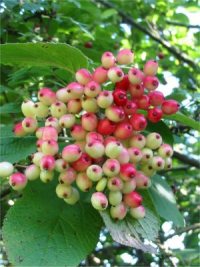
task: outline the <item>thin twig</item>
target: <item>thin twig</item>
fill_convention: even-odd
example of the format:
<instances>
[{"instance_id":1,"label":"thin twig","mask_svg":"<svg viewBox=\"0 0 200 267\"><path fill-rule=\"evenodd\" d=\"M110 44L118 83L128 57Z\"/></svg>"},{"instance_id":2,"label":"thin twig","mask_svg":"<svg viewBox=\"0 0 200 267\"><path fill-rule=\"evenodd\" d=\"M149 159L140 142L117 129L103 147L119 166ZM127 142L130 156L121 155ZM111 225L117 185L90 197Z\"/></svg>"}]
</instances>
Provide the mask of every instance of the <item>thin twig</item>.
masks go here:
<instances>
[{"instance_id":1,"label":"thin twig","mask_svg":"<svg viewBox=\"0 0 200 267\"><path fill-rule=\"evenodd\" d=\"M188 232L192 230L193 231L199 229L200 231L200 223L196 223L196 224L191 225L181 228L177 229L175 233L171 234L164 238L164 241L169 239L176 235L180 235L184 233Z\"/></svg>"},{"instance_id":2,"label":"thin twig","mask_svg":"<svg viewBox=\"0 0 200 267\"><path fill-rule=\"evenodd\" d=\"M174 151L174 153L173 157L174 157L183 162L192 166L197 167L195 168L200 168L200 161L196 159L186 155L180 153L176 151Z\"/></svg>"}]
</instances>

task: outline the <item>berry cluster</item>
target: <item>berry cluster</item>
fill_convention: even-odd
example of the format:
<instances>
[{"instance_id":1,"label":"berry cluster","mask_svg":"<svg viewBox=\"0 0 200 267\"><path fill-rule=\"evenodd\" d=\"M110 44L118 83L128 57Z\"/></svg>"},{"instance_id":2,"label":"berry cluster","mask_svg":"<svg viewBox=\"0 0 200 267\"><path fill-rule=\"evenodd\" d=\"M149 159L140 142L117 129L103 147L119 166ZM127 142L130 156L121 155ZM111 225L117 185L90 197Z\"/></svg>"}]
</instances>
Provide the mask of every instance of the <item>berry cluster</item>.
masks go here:
<instances>
[{"instance_id":1,"label":"berry cluster","mask_svg":"<svg viewBox=\"0 0 200 267\"><path fill-rule=\"evenodd\" d=\"M135 56L129 49L119 51L116 58L111 52L105 52L101 59L102 65L96 68L92 74L86 69L80 69L75 73L76 82L71 83L55 92L48 88L41 88L38 93L38 103L31 100L23 102L21 108L25 118L14 126L14 134L19 137L35 133L37 140L37 152L32 155L32 164L26 168L25 173L15 172L13 165L7 162L0 163L0 176L5 177L9 176L9 182L13 189L20 190L26 186L28 180L34 180L40 177L41 181L48 182L53 179L55 171L59 173L56 191L57 196L69 204L75 204L80 198L78 189L85 192L95 187L96 192L92 194L91 201L94 208L98 210L105 210L109 205L111 218L122 220L128 212L135 218L139 219L145 216L145 210L142 204L142 196L134 190L149 187L151 183L150 178L156 171L171 168L173 150L168 144L164 144L159 133L150 133L145 136L141 131L145 130L148 120L154 123L158 122L164 114L173 114L178 111L179 105L175 100L166 100L161 92L155 91L159 84L156 74L159 64L153 60L146 62L143 71L131 66L126 75L123 70L128 68L123 65L131 65ZM59 139L66 139L66 145L60 153L59 148ZM38 120L44 121L44 127L38 127ZM111 83L114 91L105 90ZM142 114L141 110L147 110L147 116ZM72 186L75 181L76 187Z\"/></svg>"}]
</instances>

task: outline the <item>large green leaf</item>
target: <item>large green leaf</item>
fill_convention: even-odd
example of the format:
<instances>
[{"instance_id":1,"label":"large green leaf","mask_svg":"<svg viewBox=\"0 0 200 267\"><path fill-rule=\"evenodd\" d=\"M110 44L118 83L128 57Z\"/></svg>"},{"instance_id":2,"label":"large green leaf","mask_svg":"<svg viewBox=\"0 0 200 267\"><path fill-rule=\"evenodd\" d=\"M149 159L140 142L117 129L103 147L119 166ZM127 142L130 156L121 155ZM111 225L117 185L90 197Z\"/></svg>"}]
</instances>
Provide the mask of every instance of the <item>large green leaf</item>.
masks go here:
<instances>
[{"instance_id":1,"label":"large green leaf","mask_svg":"<svg viewBox=\"0 0 200 267\"><path fill-rule=\"evenodd\" d=\"M36 138L32 136L18 137L14 136L12 132L12 126L8 126L4 127L1 127L0 130L1 134L0 141L0 151L1 149L0 157L0 161L8 161L12 163L17 162L21 160L26 159L27 156L36 151Z\"/></svg>"},{"instance_id":2,"label":"large green leaf","mask_svg":"<svg viewBox=\"0 0 200 267\"><path fill-rule=\"evenodd\" d=\"M4 222L3 231L3 236L8 257L10 262L15 266L77 266L91 251L95 246L98 240L99 234L102 224L99 214L88 204L80 202L74 206L70 206L56 196L55 191L55 183L43 184L38 180L29 184L25 190L22 199L18 200L15 204L9 211Z\"/></svg>"},{"instance_id":3,"label":"large green leaf","mask_svg":"<svg viewBox=\"0 0 200 267\"><path fill-rule=\"evenodd\" d=\"M184 222L183 217L179 211L177 207L176 201L171 189L167 183L161 176L157 175L154 175L152 179L152 185L149 189L149 192L155 207L159 215L168 221L172 221L176 226L184 226Z\"/></svg>"},{"instance_id":4,"label":"large green leaf","mask_svg":"<svg viewBox=\"0 0 200 267\"><path fill-rule=\"evenodd\" d=\"M108 230L109 230L113 240L124 245L132 247L143 250L143 251L152 253L156 253L156 250L154 246L145 244L144 239L151 241L155 240L158 234L159 228L159 219L156 212L148 193L149 192L140 192L143 197L143 204L146 210L146 215L144 219L136 220L127 215L125 219L117 222L112 220L110 216L108 210L100 213Z\"/></svg>"},{"instance_id":5,"label":"large green leaf","mask_svg":"<svg viewBox=\"0 0 200 267\"><path fill-rule=\"evenodd\" d=\"M8 103L4 104L4 105L0 107L0 114L15 113L19 113L21 112L20 105L21 104L13 103Z\"/></svg>"},{"instance_id":6,"label":"large green leaf","mask_svg":"<svg viewBox=\"0 0 200 267\"><path fill-rule=\"evenodd\" d=\"M200 123L189 117L185 115L180 112L177 113L173 115L165 116L166 119L174 120L179 122L183 124L184 125L188 126L198 131L200 131Z\"/></svg>"},{"instance_id":7,"label":"large green leaf","mask_svg":"<svg viewBox=\"0 0 200 267\"><path fill-rule=\"evenodd\" d=\"M77 71L80 68L87 67L87 60L85 56L77 49L66 44L58 43L59 44L53 43L17 43L13 44L5 44L1 45L1 63L7 65L11 65L34 66L50 66L64 69L73 73Z\"/></svg>"}]
</instances>

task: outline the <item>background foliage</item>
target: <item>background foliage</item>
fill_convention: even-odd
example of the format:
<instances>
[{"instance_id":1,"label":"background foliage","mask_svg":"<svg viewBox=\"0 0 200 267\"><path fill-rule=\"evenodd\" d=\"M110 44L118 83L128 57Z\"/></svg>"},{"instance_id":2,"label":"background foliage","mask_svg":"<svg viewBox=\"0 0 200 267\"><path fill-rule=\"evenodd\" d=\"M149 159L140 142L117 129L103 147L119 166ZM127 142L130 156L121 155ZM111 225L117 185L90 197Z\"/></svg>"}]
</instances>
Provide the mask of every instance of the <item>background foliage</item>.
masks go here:
<instances>
[{"instance_id":1,"label":"background foliage","mask_svg":"<svg viewBox=\"0 0 200 267\"><path fill-rule=\"evenodd\" d=\"M199 151L198 134L199 84L200 77L198 63L200 47L199 25L191 25L190 16L199 12L196 0L180 1L148 0L142 1L114 0L110 1L96 0L52 0L29 0L23 1L7 0L0 3L1 20L1 29L0 36L2 44L9 43L44 42L68 44L79 49L88 57L91 69L98 65L102 52L107 50L115 52L122 47L134 49L136 56L135 60L141 67L145 60L155 58L159 60L159 78L166 95L175 99L181 103L181 111L183 115L177 114L175 118L178 122L165 120L170 130L161 128L164 132L165 137L175 142L174 168L170 171L161 173L153 179L153 186L149 193L161 218L162 225L157 242L159 249L159 254L150 254L114 243L107 229L102 229L97 247L80 265L85 266L125 266L177 266L196 266L200 264L198 253L199 212L198 201L199 188L198 183L199 164L198 157ZM11 130L11 124L20 120L22 116L20 109L20 103L25 99L36 95L38 88L43 86L50 87L56 90L72 80L74 71L88 63L82 54L66 46L65 48L46 44L47 49L45 54L39 44L37 48L20 44L16 51L11 48L12 57L8 57L2 47L2 69L0 93L1 112L1 124L6 127L1 128L1 149L2 159L14 162L21 160L22 165L26 157L34 151L34 140L30 137L23 140L13 137ZM50 250L60 248L54 244L63 244L74 238L84 242L78 251L74 251L76 244L71 243L67 265L75 265L83 259L94 247L98 239L98 232L102 224L101 218L87 207L87 216L97 223L89 227L85 218L85 206L62 210L59 200L52 198L52 211L47 218L43 218L45 203L45 197L40 201L46 186L39 188L34 185L29 186L22 199L18 201L14 210L10 209L7 218L18 215L19 219L14 228L7 223L4 231L11 232L15 230L16 235L14 241L18 240L22 249L26 249L26 244L20 243L20 230L22 225L26 225L24 231L30 232L28 225L30 221L35 221L35 226L43 226L42 233L54 231L51 237L55 242L47 244L46 254L38 258L37 265L41 264L46 265L52 264ZM1 199L1 223L8 209L21 196L9 190L6 183L2 182ZM26 208L19 203L23 200L27 205L34 194L38 196L37 201L25 218L20 217L20 212ZM10 260L17 265L27 266L31 264L18 253L10 252ZM77 216L81 217L80 225L84 226L86 232L78 232L72 229ZM64 213L69 213L71 220L66 231L62 229L65 224ZM65 256L62 251L57 251L61 262L64 266ZM30 238L37 239L37 233L32 229ZM64 58L65 53L64 49L70 49L69 58ZM40 222L35 215L38 208L40 212ZM180 215L175 206L175 198L181 213ZM7 259L4 253L3 264L8 264ZM41 253L41 247L31 248ZM59 216L58 222L51 221ZM24 60L17 57L24 54ZM50 185L48 197L52 194ZM151 228L147 228L147 237ZM12 63L18 63L14 68ZM26 254L30 253L27 247ZM60 214L55 213L61 209ZM7 249L12 250L12 245ZM182 220L184 216L185 226Z\"/></svg>"}]
</instances>

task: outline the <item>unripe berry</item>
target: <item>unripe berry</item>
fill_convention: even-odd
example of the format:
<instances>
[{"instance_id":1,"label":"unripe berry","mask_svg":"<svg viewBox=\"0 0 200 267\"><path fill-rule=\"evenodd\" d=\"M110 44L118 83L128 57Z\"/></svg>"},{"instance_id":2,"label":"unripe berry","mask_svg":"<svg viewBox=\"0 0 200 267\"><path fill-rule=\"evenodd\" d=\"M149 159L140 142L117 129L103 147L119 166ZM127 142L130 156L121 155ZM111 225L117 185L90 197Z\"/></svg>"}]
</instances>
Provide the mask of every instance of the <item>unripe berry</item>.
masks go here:
<instances>
[{"instance_id":1,"label":"unripe berry","mask_svg":"<svg viewBox=\"0 0 200 267\"><path fill-rule=\"evenodd\" d=\"M42 158L44 155L42 152L35 152L37 153L33 154L32 158L32 162L37 166L40 166L40 162Z\"/></svg>"},{"instance_id":2,"label":"unripe berry","mask_svg":"<svg viewBox=\"0 0 200 267\"><path fill-rule=\"evenodd\" d=\"M103 173L103 171L101 167L97 165L92 165L86 169L88 170L86 171L87 175L91 181L95 182L99 181L102 177Z\"/></svg>"},{"instance_id":3,"label":"unripe berry","mask_svg":"<svg viewBox=\"0 0 200 267\"><path fill-rule=\"evenodd\" d=\"M36 136L36 138L41 139L42 139L42 138L44 127L39 127L41 128L38 128L35 134Z\"/></svg>"},{"instance_id":4,"label":"unripe berry","mask_svg":"<svg viewBox=\"0 0 200 267\"><path fill-rule=\"evenodd\" d=\"M121 203L120 204L116 206L112 206L110 209L110 214L113 219L119 220L123 220L125 217L127 213L127 209L123 202Z\"/></svg>"},{"instance_id":5,"label":"unripe berry","mask_svg":"<svg viewBox=\"0 0 200 267\"><path fill-rule=\"evenodd\" d=\"M56 193L59 198L70 198L72 194L72 187L64 184L58 184L56 187Z\"/></svg>"},{"instance_id":6,"label":"unripe berry","mask_svg":"<svg viewBox=\"0 0 200 267\"><path fill-rule=\"evenodd\" d=\"M83 109L87 112L89 112L96 113L98 110L97 100L94 98L83 98L81 104Z\"/></svg>"},{"instance_id":7,"label":"unripe berry","mask_svg":"<svg viewBox=\"0 0 200 267\"><path fill-rule=\"evenodd\" d=\"M108 51L104 53L103 54L101 58L101 62L103 67L107 69L111 68L112 67L115 65L115 60L116 62L114 55L110 52Z\"/></svg>"},{"instance_id":8,"label":"unripe berry","mask_svg":"<svg viewBox=\"0 0 200 267\"><path fill-rule=\"evenodd\" d=\"M56 96L58 100L64 103L66 103L70 100L72 99L72 95L71 92L68 91L66 87L64 88L59 89L56 93Z\"/></svg>"},{"instance_id":9,"label":"unripe berry","mask_svg":"<svg viewBox=\"0 0 200 267\"><path fill-rule=\"evenodd\" d=\"M71 131L71 135L75 140L80 141L84 140L86 136L86 132L81 125L77 124L76 123L73 127L72 125Z\"/></svg>"},{"instance_id":10,"label":"unripe berry","mask_svg":"<svg viewBox=\"0 0 200 267\"><path fill-rule=\"evenodd\" d=\"M35 117L34 102L30 100L26 101L24 101L21 106L21 108L22 112L25 117Z\"/></svg>"},{"instance_id":11,"label":"unripe berry","mask_svg":"<svg viewBox=\"0 0 200 267\"><path fill-rule=\"evenodd\" d=\"M65 128L70 128L75 124L75 120L76 120L74 115L72 114L67 114L63 115L61 118L60 116L59 123L60 127Z\"/></svg>"},{"instance_id":12,"label":"unripe berry","mask_svg":"<svg viewBox=\"0 0 200 267\"><path fill-rule=\"evenodd\" d=\"M109 135L113 133L116 127L116 124L115 123L111 121L106 118L99 120L97 128L98 133L102 134L103 135Z\"/></svg>"},{"instance_id":13,"label":"unripe berry","mask_svg":"<svg viewBox=\"0 0 200 267\"><path fill-rule=\"evenodd\" d=\"M37 150L40 152L42 152L42 145L44 141L45 140L39 139L38 139L36 143Z\"/></svg>"},{"instance_id":14,"label":"unripe berry","mask_svg":"<svg viewBox=\"0 0 200 267\"><path fill-rule=\"evenodd\" d=\"M169 115L175 114L179 109L180 106L178 102L174 100L165 100L162 104L162 110L164 114Z\"/></svg>"},{"instance_id":15,"label":"unripe berry","mask_svg":"<svg viewBox=\"0 0 200 267\"><path fill-rule=\"evenodd\" d=\"M100 192L105 190L107 183L107 179L105 178L101 178L98 182L96 186L96 191Z\"/></svg>"},{"instance_id":16,"label":"unripe berry","mask_svg":"<svg viewBox=\"0 0 200 267\"><path fill-rule=\"evenodd\" d=\"M88 177L86 173L82 172L80 173L78 173L76 180L76 184L77 186L81 191L85 192L90 191L88 190L92 187L92 183L91 181Z\"/></svg>"},{"instance_id":17,"label":"unripe berry","mask_svg":"<svg viewBox=\"0 0 200 267\"><path fill-rule=\"evenodd\" d=\"M144 135L140 134L137 134L135 135L130 138L130 145L131 147L135 147L141 149L145 146L146 142L146 139Z\"/></svg>"},{"instance_id":18,"label":"unripe berry","mask_svg":"<svg viewBox=\"0 0 200 267\"><path fill-rule=\"evenodd\" d=\"M131 95L135 100L135 98L139 98L143 96L144 94L144 88L143 84L130 84L129 89Z\"/></svg>"},{"instance_id":19,"label":"unripe berry","mask_svg":"<svg viewBox=\"0 0 200 267\"><path fill-rule=\"evenodd\" d=\"M163 114L161 109L156 107L151 109L150 110L149 108L147 117L151 122L155 123L159 122L161 119Z\"/></svg>"},{"instance_id":20,"label":"unripe berry","mask_svg":"<svg viewBox=\"0 0 200 267\"><path fill-rule=\"evenodd\" d=\"M127 181L135 177L136 171L136 170L133 165L134 164L128 163L124 163L126 164L121 164L120 169L120 178L121 176L122 180Z\"/></svg>"},{"instance_id":21,"label":"unripe berry","mask_svg":"<svg viewBox=\"0 0 200 267\"><path fill-rule=\"evenodd\" d=\"M94 208L98 210L104 210L106 209L108 205L108 201L106 195L101 192L95 192L94 194L93 192L91 199L91 203Z\"/></svg>"},{"instance_id":22,"label":"unripe berry","mask_svg":"<svg viewBox=\"0 0 200 267\"><path fill-rule=\"evenodd\" d=\"M55 160L53 156L49 155L44 155L41 160L40 163L40 168L43 170L48 171L52 171L55 167Z\"/></svg>"},{"instance_id":23,"label":"unripe berry","mask_svg":"<svg viewBox=\"0 0 200 267\"><path fill-rule=\"evenodd\" d=\"M121 140L128 139L130 137L131 137L133 130L133 128L131 124L126 122L120 122L122 123L118 123L116 128L114 132L114 136L119 139L123 139Z\"/></svg>"},{"instance_id":24,"label":"unripe berry","mask_svg":"<svg viewBox=\"0 0 200 267\"><path fill-rule=\"evenodd\" d=\"M142 96L135 100L136 104L139 110L140 109L144 109L144 110L148 109L150 105L149 101L149 97L146 95L142 95Z\"/></svg>"},{"instance_id":25,"label":"unripe berry","mask_svg":"<svg viewBox=\"0 0 200 267\"><path fill-rule=\"evenodd\" d=\"M109 177L113 177L119 174L120 170L120 165L118 161L114 159L107 159L103 165L102 167L103 169L104 174Z\"/></svg>"},{"instance_id":26,"label":"unripe berry","mask_svg":"<svg viewBox=\"0 0 200 267\"><path fill-rule=\"evenodd\" d=\"M124 75L123 79L121 81L116 83L115 85L115 89L121 89L127 91L129 88L130 83L128 77L128 75Z\"/></svg>"},{"instance_id":27,"label":"unripe berry","mask_svg":"<svg viewBox=\"0 0 200 267\"><path fill-rule=\"evenodd\" d=\"M81 110L82 109L81 100L79 99L72 99L70 100L69 100L67 104L67 108L68 112L74 114L78 114Z\"/></svg>"},{"instance_id":28,"label":"unripe berry","mask_svg":"<svg viewBox=\"0 0 200 267\"><path fill-rule=\"evenodd\" d=\"M122 190L123 186L123 184L122 180L118 177L113 177L109 179L107 185L108 189L111 191L118 191Z\"/></svg>"},{"instance_id":29,"label":"unripe berry","mask_svg":"<svg viewBox=\"0 0 200 267\"><path fill-rule=\"evenodd\" d=\"M122 199L122 193L119 191L110 191L109 194L108 199L109 197L109 203L114 206L119 205L121 203Z\"/></svg>"},{"instance_id":30,"label":"unripe berry","mask_svg":"<svg viewBox=\"0 0 200 267\"><path fill-rule=\"evenodd\" d=\"M66 162L62 159L57 159L55 162L55 170L60 173L65 172L66 171L68 167L68 163Z\"/></svg>"},{"instance_id":31,"label":"unripe berry","mask_svg":"<svg viewBox=\"0 0 200 267\"><path fill-rule=\"evenodd\" d=\"M140 84L142 81L144 77L144 75L142 71L136 68L131 68L128 73L128 76L130 83L135 84Z\"/></svg>"},{"instance_id":32,"label":"unripe berry","mask_svg":"<svg viewBox=\"0 0 200 267\"><path fill-rule=\"evenodd\" d=\"M70 162L70 163L75 161L79 159L81 156L82 152L79 146L77 145L71 144L73 145L69 145L65 147L64 148L62 152L62 157L66 162Z\"/></svg>"},{"instance_id":33,"label":"unripe berry","mask_svg":"<svg viewBox=\"0 0 200 267\"><path fill-rule=\"evenodd\" d=\"M68 198L64 198L64 200L67 204L72 205L76 204L79 200L80 199L80 195L77 189L73 187L72 188L72 193L70 197Z\"/></svg>"},{"instance_id":34,"label":"unripe berry","mask_svg":"<svg viewBox=\"0 0 200 267\"><path fill-rule=\"evenodd\" d=\"M114 122L119 122L124 120L125 116L125 114L123 108L119 106L117 106L113 105L109 107L105 110L105 114L108 119Z\"/></svg>"},{"instance_id":35,"label":"unripe berry","mask_svg":"<svg viewBox=\"0 0 200 267\"><path fill-rule=\"evenodd\" d=\"M134 191L130 193L124 195L124 203L128 206L132 208L135 208L141 205L143 199L141 195L138 193Z\"/></svg>"},{"instance_id":36,"label":"unripe berry","mask_svg":"<svg viewBox=\"0 0 200 267\"><path fill-rule=\"evenodd\" d=\"M74 169L75 170L79 172L81 172L85 171L88 167L89 166L91 165L92 161L90 157L85 153L82 153L81 157L76 161L71 164L71 165Z\"/></svg>"},{"instance_id":37,"label":"unripe berry","mask_svg":"<svg viewBox=\"0 0 200 267\"><path fill-rule=\"evenodd\" d=\"M147 125L147 121L144 115L143 114L135 113L137 114L133 114L130 119L130 122L133 128L133 130L137 131L141 131L145 129Z\"/></svg>"},{"instance_id":38,"label":"unripe berry","mask_svg":"<svg viewBox=\"0 0 200 267\"><path fill-rule=\"evenodd\" d=\"M59 120L57 118L53 117L48 117L45 122L45 126L50 126L55 128L58 134L61 130L61 127L59 125Z\"/></svg>"},{"instance_id":39,"label":"unripe berry","mask_svg":"<svg viewBox=\"0 0 200 267\"><path fill-rule=\"evenodd\" d=\"M164 169L165 163L165 161L163 160L164 159L158 156L154 156L151 161L151 164L154 170L156 170L156 171Z\"/></svg>"},{"instance_id":40,"label":"unripe berry","mask_svg":"<svg viewBox=\"0 0 200 267\"><path fill-rule=\"evenodd\" d=\"M54 127L50 126L45 126L47 127L43 127L42 134L42 138L40 139L45 140L52 140L57 141L58 139L58 133L56 129Z\"/></svg>"},{"instance_id":41,"label":"unripe berry","mask_svg":"<svg viewBox=\"0 0 200 267\"><path fill-rule=\"evenodd\" d=\"M144 86L147 90L152 91L153 91L157 88L159 84L159 80L156 78L158 77L146 76L143 81Z\"/></svg>"},{"instance_id":42,"label":"unripe berry","mask_svg":"<svg viewBox=\"0 0 200 267\"><path fill-rule=\"evenodd\" d=\"M40 168L34 164L30 165L26 168L25 173L25 175L27 179L33 181L31 180L35 180L40 177Z\"/></svg>"},{"instance_id":43,"label":"unripe berry","mask_svg":"<svg viewBox=\"0 0 200 267\"><path fill-rule=\"evenodd\" d=\"M68 84L66 88L68 93L71 95L71 99L77 99L81 98L84 93L84 87L80 84L76 82L71 82L73 83Z\"/></svg>"},{"instance_id":44,"label":"unripe berry","mask_svg":"<svg viewBox=\"0 0 200 267\"><path fill-rule=\"evenodd\" d=\"M162 138L160 134L155 132L148 134L147 138L146 139L146 146L149 148L154 150L159 148L161 146L162 142Z\"/></svg>"},{"instance_id":45,"label":"unripe berry","mask_svg":"<svg viewBox=\"0 0 200 267\"><path fill-rule=\"evenodd\" d=\"M60 183L63 183L68 185L72 184L75 180L77 176L76 177L76 173L74 169L73 168L69 168L64 172L63 172L60 174L58 179Z\"/></svg>"},{"instance_id":46,"label":"unripe berry","mask_svg":"<svg viewBox=\"0 0 200 267\"><path fill-rule=\"evenodd\" d=\"M93 142L87 143L85 147L85 149L86 153L92 157L92 158L97 159L103 156L104 154L105 149L103 144L101 142L95 141Z\"/></svg>"},{"instance_id":47,"label":"unripe berry","mask_svg":"<svg viewBox=\"0 0 200 267\"><path fill-rule=\"evenodd\" d=\"M173 153L173 150L171 146L167 144L162 144L158 150L158 155L162 157L163 158L172 157Z\"/></svg>"},{"instance_id":48,"label":"unripe berry","mask_svg":"<svg viewBox=\"0 0 200 267\"><path fill-rule=\"evenodd\" d=\"M102 135L96 132L90 132L88 133L87 133L86 137L86 141L87 143L97 141L103 143L104 141L104 139Z\"/></svg>"},{"instance_id":49,"label":"unripe berry","mask_svg":"<svg viewBox=\"0 0 200 267\"><path fill-rule=\"evenodd\" d=\"M26 117L22 122L22 126L24 131L27 133L34 133L36 130L38 126L38 123L36 119L30 117Z\"/></svg>"},{"instance_id":50,"label":"unripe berry","mask_svg":"<svg viewBox=\"0 0 200 267\"><path fill-rule=\"evenodd\" d=\"M40 89L38 93L38 97L39 101L48 106L49 106L55 102L56 100L56 96L55 91L54 93L51 89L47 88L44 88Z\"/></svg>"},{"instance_id":51,"label":"unripe berry","mask_svg":"<svg viewBox=\"0 0 200 267\"><path fill-rule=\"evenodd\" d=\"M168 158L164 158L164 160L165 164L164 169L171 169L172 167L172 160L169 156Z\"/></svg>"},{"instance_id":52,"label":"unripe berry","mask_svg":"<svg viewBox=\"0 0 200 267\"><path fill-rule=\"evenodd\" d=\"M117 55L117 61L118 63L123 65L126 64L130 64L132 63L134 59L134 55L132 51L128 49L123 49L119 51Z\"/></svg>"},{"instance_id":53,"label":"unripe berry","mask_svg":"<svg viewBox=\"0 0 200 267\"><path fill-rule=\"evenodd\" d=\"M141 188L144 189L150 187L151 183L150 178L145 175L144 174L144 173L137 171L136 174L135 179L137 188Z\"/></svg>"},{"instance_id":54,"label":"unripe berry","mask_svg":"<svg viewBox=\"0 0 200 267\"><path fill-rule=\"evenodd\" d=\"M150 60L146 62L144 66L144 74L147 76L155 76L157 72L158 68L158 64L156 60Z\"/></svg>"},{"instance_id":55,"label":"unripe berry","mask_svg":"<svg viewBox=\"0 0 200 267\"><path fill-rule=\"evenodd\" d=\"M97 127L98 121L97 116L93 113L84 113L86 114L82 115L81 120L81 124L84 130L89 131L94 131Z\"/></svg>"},{"instance_id":56,"label":"unripe berry","mask_svg":"<svg viewBox=\"0 0 200 267\"><path fill-rule=\"evenodd\" d=\"M130 193L135 190L136 186L136 182L135 178L133 179L128 180L130 181L125 181L123 185L123 189L122 190L123 194L127 194Z\"/></svg>"},{"instance_id":57,"label":"unripe berry","mask_svg":"<svg viewBox=\"0 0 200 267\"><path fill-rule=\"evenodd\" d=\"M130 158L130 162L135 163L137 163L141 161L143 155L140 149L135 147L132 147L128 149L128 151Z\"/></svg>"},{"instance_id":58,"label":"unripe berry","mask_svg":"<svg viewBox=\"0 0 200 267\"><path fill-rule=\"evenodd\" d=\"M137 104L134 102L130 100L129 99L124 107L124 110L126 114L127 115L131 115L137 112Z\"/></svg>"},{"instance_id":59,"label":"unripe berry","mask_svg":"<svg viewBox=\"0 0 200 267\"><path fill-rule=\"evenodd\" d=\"M144 148L141 150L142 154L142 163L145 163L150 162L153 157L153 151L151 149L144 147L146 148Z\"/></svg>"},{"instance_id":60,"label":"unripe berry","mask_svg":"<svg viewBox=\"0 0 200 267\"><path fill-rule=\"evenodd\" d=\"M40 118L44 118L48 116L49 110L49 108L41 102L38 102L34 104L34 108L33 109L36 117Z\"/></svg>"},{"instance_id":61,"label":"unripe berry","mask_svg":"<svg viewBox=\"0 0 200 267\"><path fill-rule=\"evenodd\" d=\"M13 189L19 191L17 190L21 190L24 189L27 183L27 179L25 175L19 172L15 173L13 173L9 178L9 183L10 185Z\"/></svg>"},{"instance_id":62,"label":"unripe berry","mask_svg":"<svg viewBox=\"0 0 200 267\"><path fill-rule=\"evenodd\" d=\"M146 176L150 177L154 175L155 173L155 171L151 164L152 163L148 163L146 164L145 164L141 166L141 170Z\"/></svg>"},{"instance_id":63,"label":"unripe berry","mask_svg":"<svg viewBox=\"0 0 200 267\"><path fill-rule=\"evenodd\" d=\"M115 89L113 93L113 96L115 104L120 106L124 106L126 104L127 100L127 96L125 91L121 89Z\"/></svg>"},{"instance_id":64,"label":"unripe berry","mask_svg":"<svg viewBox=\"0 0 200 267\"><path fill-rule=\"evenodd\" d=\"M158 91L151 91L150 93L149 91L149 95L148 93L150 104L153 106L161 106L165 99L163 93Z\"/></svg>"},{"instance_id":65,"label":"unripe berry","mask_svg":"<svg viewBox=\"0 0 200 267\"><path fill-rule=\"evenodd\" d=\"M75 75L76 79L81 85L85 85L92 80L92 76L88 70L86 69L79 69L76 73Z\"/></svg>"},{"instance_id":66,"label":"unripe berry","mask_svg":"<svg viewBox=\"0 0 200 267\"><path fill-rule=\"evenodd\" d=\"M127 149L123 147L122 150L119 155L116 159L118 160L120 164L128 163L130 159L130 157Z\"/></svg>"},{"instance_id":67,"label":"unripe berry","mask_svg":"<svg viewBox=\"0 0 200 267\"><path fill-rule=\"evenodd\" d=\"M124 75L123 71L118 67L113 67L109 69L108 72L108 78L114 83L121 81L123 79Z\"/></svg>"},{"instance_id":68,"label":"unripe berry","mask_svg":"<svg viewBox=\"0 0 200 267\"><path fill-rule=\"evenodd\" d=\"M14 166L9 162L0 162L0 177L4 177L2 178L10 176L13 172L14 170Z\"/></svg>"},{"instance_id":69,"label":"unripe berry","mask_svg":"<svg viewBox=\"0 0 200 267\"><path fill-rule=\"evenodd\" d=\"M102 91L98 96L97 99L97 103L100 108L105 108L103 109L110 107L112 104L114 99L113 98L112 92L108 91L104 91L106 90Z\"/></svg>"},{"instance_id":70,"label":"unripe berry","mask_svg":"<svg viewBox=\"0 0 200 267\"><path fill-rule=\"evenodd\" d=\"M50 107L50 112L53 117L59 118L63 116L63 115L67 113L67 109L65 104L63 102L57 101L53 103Z\"/></svg>"},{"instance_id":71,"label":"unripe berry","mask_svg":"<svg viewBox=\"0 0 200 267\"><path fill-rule=\"evenodd\" d=\"M15 136L20 137L22 137L26 135L26 133L23 128L22 123L23 122L18 122L20 123L16 123L13 128L13 133L14 131Z\"/></svg>"},{"instance_id":72,"label":"unripe berry","mask_svg":"<svg viewBox=\"0 0 200 267\"><path fill-rule=\"evenodd\" d=\"M114 159L118 157L120 154L123 148L123 147L119 141L111 141L113 142L109 142L106 146L105 149L105 153L107 157Z\"/></svg>"},{"instance_id":73,"label":"unripe berry","mask_svg":"<svg viewBox=\"0 0 200 267\"><path fill-rule=\"evenodd\" d=\"M145 217L145 208L141 205L135 208L130 208L129 212L132 217L136 219L141 219Z\"/></svg>"},{"instance_id":74,"label":"unripe berry","mask_svg":"<svg viewBox=\"0 0 200 267\"><path fill-rule=\"evenodd\" d=\"M92 76L92 79L96 82L100 84L101 84L107 81L108 77L107 74L108 70L107 70L103 67L99 67L97 68L96 68Z\"/></svg>"},{"instance_id":75,"label":"unripe berry","mask_svg":"<svg viewBox=\"0 0 200 267\"><path fill-rule=\"evenodd\" d=\"M91 81L85 86L84 90L84 94L88 97L92 97L91 98L98 96L101 91L101 86L97 83L95 81Z\"/></svg>"},{"instance_id":76,"label":"unripe berry","mask_svg":"<svg viewBox=\"0 0 200 267\"><path fill-rule=\"evenodd\" d=\"M59 147L57 142L53 140L48 140L46 141L42 141L41 150L45 155L51 155L53 156L57 154L59 149Z\"/></svg>"}]
</instances>

